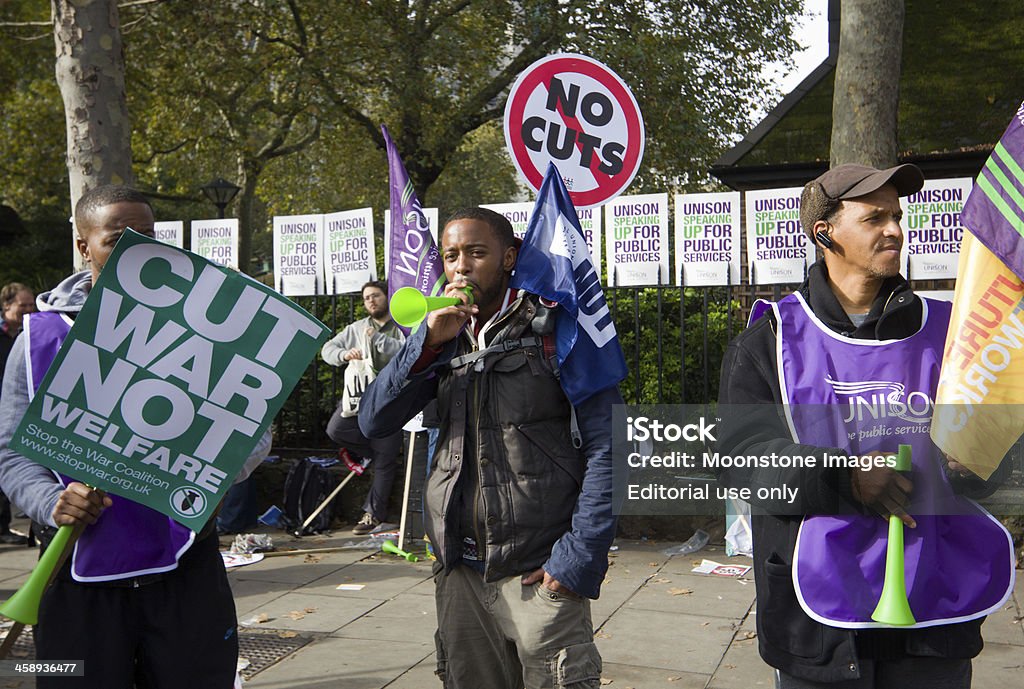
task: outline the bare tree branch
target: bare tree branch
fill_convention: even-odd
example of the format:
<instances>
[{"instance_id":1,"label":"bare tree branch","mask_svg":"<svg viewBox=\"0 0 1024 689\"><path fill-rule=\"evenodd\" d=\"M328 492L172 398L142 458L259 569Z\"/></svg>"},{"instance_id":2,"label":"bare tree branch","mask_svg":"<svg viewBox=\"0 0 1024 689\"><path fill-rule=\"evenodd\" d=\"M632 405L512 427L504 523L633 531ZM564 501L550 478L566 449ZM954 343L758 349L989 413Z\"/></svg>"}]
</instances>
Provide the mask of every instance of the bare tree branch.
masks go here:
<instances>
[{"instance_id":1,"label":"bare tree branch","mask_svg":"<svg viewBox=\"0 0 1024 689\"><path fill-rule=\"evenodd\" d=\"M175 202L188 203L203 202L207 200L201 197L173 194L140 188L139 190L149 198Z\"/></svg>"},{"instance_id":2,"label":"bare tree branch","mask_svg":"<svg viewBox=\"0 0 1024 689\"><path fill-rule=\"evenodd\" d=\"M299 113L296 110L282 115L280 122L268 141L263 145L254 157L262 162L271 159L275 150L282 146L287 137L290 132L292 124Z\"/></svg>"},{"instance_id":3,"label":"bare tree branch","mask_svg":"<svg viewBox=\"0 0 1024 689\"><path fill-rule=\"evenodd\" d=\"M486 85L470 98L463 101L445 131L446 137L459 137L474 130L491 119L501 116L504 109L504 99L497 105L488 109L488 104L500 95L525 68L548 53L559 38L554 32L550 30L527 45Z\"/></svg>"},{"instance_id":4,"label":"bare tree branch","mask_svg":"<svg viewBox=\"0 0 1024 689\"><path fill-rule=\"evenodd\" d=\"M30 42L47 39L51 39L53 38L52 34L43 34L30 37L14 37L16 40L24 42Z\"/></svg>"},{"instance_id":5,"label":"bare tree branch","mask_svg":"<svg viewBox=\"0 0 1024 689\"><path fill-rule=\"evenodd\" d=\"M164 2L166 0L133 0L135 1L120 3L117 8L120 10L143 6L156 4Z\"/></svg>"},{"instance_id":6,"label":"bare tree branch","mask_svg":"<svg viewBox=\"0 0 1024 689\"><path fill-rule=\"evenodd\" d=\"M145 158L135 158L136 163L145 165L150 163L158 157L171 154L187 146L195 143L198 140L194 138L188 138L168 148L151 150L149 156Z\"/></svg>"},{"instance_id":7,"label":"bare tree branch","mask_svg":"<svg viewBox=\"0 0 1024 689\"><path fill-rule=\"evenodd\" d=\"M432 36L436 30L445 24L452 18L468 7L472 4L472 0L463 0L454 5L445 12L440 12L437 16L439 21L431 22L426 22L423 28L427 37Z\"/></svg>"},{"instance_id":8,"label":"bare tree branch","mask_svg":"<svg viewBox=\"0 0 1024 689\"><path fill-rule=\"evenodd\" d=\"M298 55L301 57L305 56L304 48L299 44L284 38L271 36L259 30L255 30L253 35L270 44L276 44L283 45L293 50Z\"/></svg>"},{"instance_id":9,"label":"bare tree branch","mask_svg":"<svg viewBox=\"0 0 1024 689\"><path fill-rule=\"evenodd\" d=\"M315 120L312 130L299 140L291 144L279 148L268 156L268 159L289 155L296 153L302 150L319 138L321 125L320 120Z\"/></svg>"},{"instance_id":10,"label":"bare tree branch","mask_svg":"<svg viewBox=\"0 0 1024 689\"><path fill-rule=\"evenodd\" d=\"M303 48L303 56L305 55L305 51L308 47L308 38L300 10L295 0L288 0L289 9L294 23L299 36L299 43Z\"/></svg>"},{"instance_id":11,"label":"bare tree branch","mask_svg":"<svg viewBox=\"0 0 1024 689\"><path fill-rule=\"evenodd\" d=\"M130 29L135 26L145 21L149 17L145 16L142 16L138 18L122 24L121 29L122 34L131 33Z\"/></svg>"}]
</instances>

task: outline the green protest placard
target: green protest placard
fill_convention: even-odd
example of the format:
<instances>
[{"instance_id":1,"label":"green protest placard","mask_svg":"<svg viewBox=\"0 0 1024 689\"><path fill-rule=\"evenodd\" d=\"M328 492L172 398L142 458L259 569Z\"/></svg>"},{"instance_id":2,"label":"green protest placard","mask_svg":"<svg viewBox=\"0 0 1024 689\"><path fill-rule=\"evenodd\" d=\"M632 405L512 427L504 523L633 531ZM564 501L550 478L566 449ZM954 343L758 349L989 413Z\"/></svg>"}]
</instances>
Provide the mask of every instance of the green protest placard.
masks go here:
<instances>
[{"instance_id":1,"label":"green protest placard","mask_svg":"<svg viewBox=\"0 0 1024 689\"><path fill-rule=\"evenodd\" d=\"M155 509L194 530L202 528L330 331L310 314L264 285L196 255L128 231L115 248L11 440L11 448L64 475Z\"/></svg>"}]
</instances>

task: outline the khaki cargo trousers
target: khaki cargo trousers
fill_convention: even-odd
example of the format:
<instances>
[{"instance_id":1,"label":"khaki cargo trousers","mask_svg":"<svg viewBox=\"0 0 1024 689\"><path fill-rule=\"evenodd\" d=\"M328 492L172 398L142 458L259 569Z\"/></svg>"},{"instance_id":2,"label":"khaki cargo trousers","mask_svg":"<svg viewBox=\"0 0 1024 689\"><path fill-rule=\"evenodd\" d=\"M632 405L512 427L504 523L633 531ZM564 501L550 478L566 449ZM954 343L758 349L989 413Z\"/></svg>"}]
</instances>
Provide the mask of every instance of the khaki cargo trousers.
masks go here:
<instances>
[{"instance_id":1,"label":"khaki cargo trousers","mask_svg":"<svg viewBox=\"0 0 1024 689\"><path fill-rule=\"evenodd\" d=\"M438 675L446 689L593 689L600 687L601 659L593 640L593 629L589 599L550 591L539 584L523 587L520 575L491 583L484 582L482 574L465 565L459 565L447 574L435 563L435 578L438 630L436 634Z\"/></svg>"}]
</instances>

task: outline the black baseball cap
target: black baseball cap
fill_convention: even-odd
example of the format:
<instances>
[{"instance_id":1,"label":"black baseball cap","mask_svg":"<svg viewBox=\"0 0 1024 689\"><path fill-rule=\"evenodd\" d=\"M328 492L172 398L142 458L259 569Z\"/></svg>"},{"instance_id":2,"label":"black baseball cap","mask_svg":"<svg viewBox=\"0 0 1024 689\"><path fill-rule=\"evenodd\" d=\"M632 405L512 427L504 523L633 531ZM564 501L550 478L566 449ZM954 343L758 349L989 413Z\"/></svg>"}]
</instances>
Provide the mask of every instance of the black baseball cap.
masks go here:
<instances>
[{"instance_id":1,"label":"black baseball cap","mask_svg":"<svg viewBox=\"0 0 1024 689\"><path fill-rule=\"evenodd\" d=\"M882 170L860 164L844 164L831 169L805 185L801 195L800 208L800 218L803 229L809 235L813 235L813 227L815 223L828 217L835 211L841 200L858 198L874 192L886 184L892 184L900 197L911 195L923 188L924 176L920 169L912 164L904 164Z\"/></svg>"}]
</instances>

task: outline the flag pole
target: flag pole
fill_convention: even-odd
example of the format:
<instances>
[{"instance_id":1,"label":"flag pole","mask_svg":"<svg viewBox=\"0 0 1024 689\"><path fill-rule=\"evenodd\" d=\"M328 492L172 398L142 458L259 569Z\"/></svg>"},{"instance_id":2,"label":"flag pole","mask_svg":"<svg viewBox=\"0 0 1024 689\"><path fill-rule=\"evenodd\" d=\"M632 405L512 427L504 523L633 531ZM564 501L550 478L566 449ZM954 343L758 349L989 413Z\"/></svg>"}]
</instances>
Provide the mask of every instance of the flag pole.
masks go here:
<instances>
[{"instance_id":1,"label":"flag pole","mask_svg":"<svg viewBox=\"0 0 1024 689\"><path fill-rule=\"evenodd\" d=\"M405 482L397 548L403 549L407 522L413 465L417 431L412 431L410 435L405 474Z\"/></svg>"}]
</instances>

